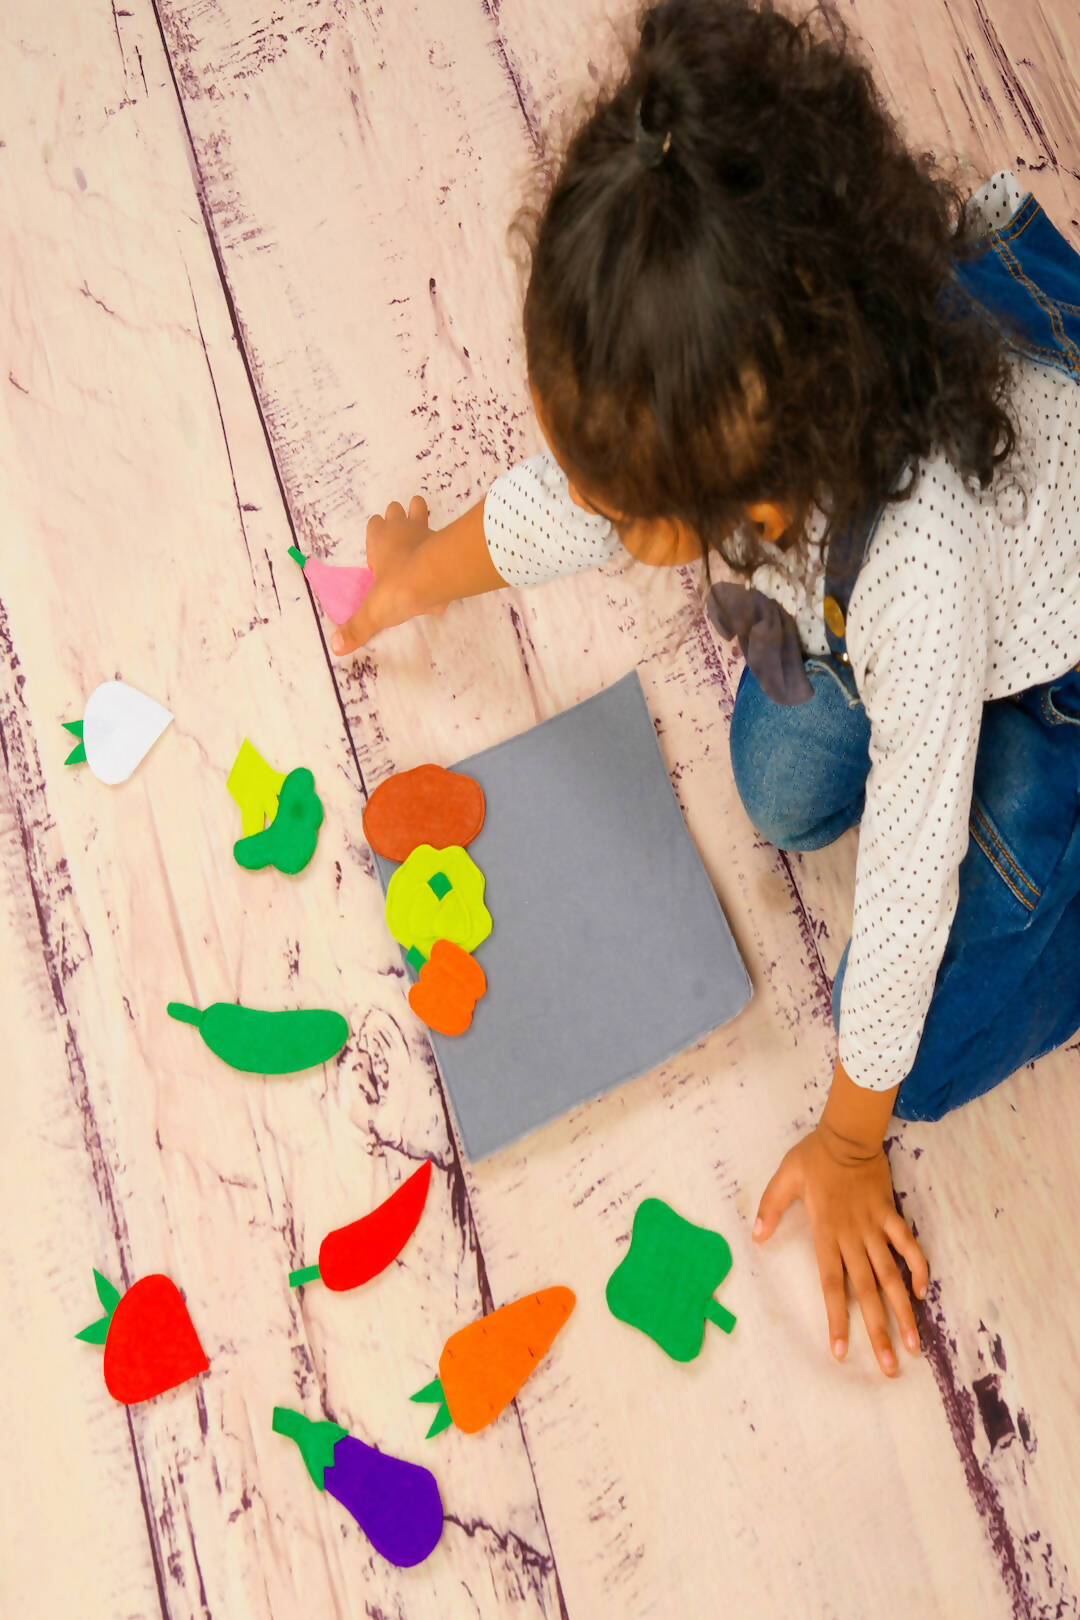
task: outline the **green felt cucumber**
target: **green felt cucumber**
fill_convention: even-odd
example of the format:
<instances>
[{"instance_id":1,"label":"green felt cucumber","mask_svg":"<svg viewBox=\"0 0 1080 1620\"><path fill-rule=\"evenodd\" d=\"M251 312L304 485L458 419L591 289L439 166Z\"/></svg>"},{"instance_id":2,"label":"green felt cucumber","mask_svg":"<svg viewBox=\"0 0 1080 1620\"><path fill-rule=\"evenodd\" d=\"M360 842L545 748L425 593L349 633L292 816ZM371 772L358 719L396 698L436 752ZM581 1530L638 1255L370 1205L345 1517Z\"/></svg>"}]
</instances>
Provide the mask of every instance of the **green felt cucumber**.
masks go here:
<instances>
[{"instance_id":1,"label":"green felt cucumber","mask_svg":"<svg viewBox=\"0 0 1080 1620\"><path fill-rule=\"evenodd\" d=\"M333 1057L342 1048L350 1032L344 1016L326 1009L308 1009L261 1011L233 1003L215 1002L202 1011L177 1001L168 1003L169 1016L197 1027L207 1047L226 1063L242 1071L263 1074L291 1073L319 1065Z\"/></svg>"}]
</instances>

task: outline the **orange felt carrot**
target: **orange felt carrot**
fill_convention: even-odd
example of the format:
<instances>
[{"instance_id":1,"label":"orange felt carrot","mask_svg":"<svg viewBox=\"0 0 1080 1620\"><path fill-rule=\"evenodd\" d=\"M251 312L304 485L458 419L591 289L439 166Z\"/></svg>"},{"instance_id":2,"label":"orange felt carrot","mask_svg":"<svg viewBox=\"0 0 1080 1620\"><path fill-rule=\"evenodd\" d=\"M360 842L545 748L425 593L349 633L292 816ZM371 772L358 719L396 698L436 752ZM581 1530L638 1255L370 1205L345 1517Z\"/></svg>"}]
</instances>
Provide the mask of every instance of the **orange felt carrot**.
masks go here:
<instances>
[{"instance_id":1,"label":"orange felt carrot","mask_svg":"<svg viewBox=\"0 0 1080 1620\"><path fill-rule=\"evenodd\" d=\"M552 1344L577 1302L574 1292L565 1286L552 1286L512 1302L467 1325L447 1339L439 1363L439 1376L410 1398L414 1401L439 1404L439 1410L428 1432L429 1439L453 1423L465 1433L475 1433L493 1421L514 1398Z\"/></svg>"}]
</instances>

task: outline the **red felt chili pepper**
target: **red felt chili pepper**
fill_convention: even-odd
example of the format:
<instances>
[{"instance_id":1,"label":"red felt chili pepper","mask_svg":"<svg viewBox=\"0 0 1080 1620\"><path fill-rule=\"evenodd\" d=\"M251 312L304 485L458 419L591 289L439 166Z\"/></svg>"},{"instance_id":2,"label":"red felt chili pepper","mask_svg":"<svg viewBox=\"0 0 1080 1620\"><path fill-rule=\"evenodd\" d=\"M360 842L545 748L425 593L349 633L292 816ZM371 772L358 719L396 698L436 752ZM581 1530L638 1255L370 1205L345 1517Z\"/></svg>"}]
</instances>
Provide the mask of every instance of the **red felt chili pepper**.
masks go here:
<instances>
[{"instance_id":1,"label":"red felt chili pepper","mask_svg":"<svg viewBox=\"0 0 1080 1620\"><path fill-rule=\"evenodd\" d=\"M318 1265L304 1267L290 1273L289 1282L294 1287L319 1278L333 1291L345 1291L359 1286L375 1277L395 1259L417 1226L425 1204L433 1161L427 1160L382 1203L362 1218L327 1234L320 1246Z\"/></svg>"}]
</instances>

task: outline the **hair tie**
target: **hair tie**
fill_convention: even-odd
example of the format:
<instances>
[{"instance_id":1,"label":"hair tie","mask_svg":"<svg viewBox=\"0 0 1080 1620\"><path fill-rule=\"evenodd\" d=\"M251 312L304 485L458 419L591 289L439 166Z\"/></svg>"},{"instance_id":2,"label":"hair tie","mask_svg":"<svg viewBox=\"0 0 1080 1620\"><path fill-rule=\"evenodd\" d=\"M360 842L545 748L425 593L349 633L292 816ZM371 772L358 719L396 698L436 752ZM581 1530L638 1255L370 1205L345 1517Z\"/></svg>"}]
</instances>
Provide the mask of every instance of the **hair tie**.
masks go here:
<instances>
[{"instance_id":1,"label":"hair tie","mask_svg":"<svg viewBox=\"0 0 1080 1620\"><path fill-rule=\"evenodd\" d=\"M657 168L661 163L672 145L672 133L670 129L661 136L659 132L650 132L645 129L642 120L642 101L640 97L635 108L635 148L640 159L647 168Z\"/></svg>"}]
</instances>

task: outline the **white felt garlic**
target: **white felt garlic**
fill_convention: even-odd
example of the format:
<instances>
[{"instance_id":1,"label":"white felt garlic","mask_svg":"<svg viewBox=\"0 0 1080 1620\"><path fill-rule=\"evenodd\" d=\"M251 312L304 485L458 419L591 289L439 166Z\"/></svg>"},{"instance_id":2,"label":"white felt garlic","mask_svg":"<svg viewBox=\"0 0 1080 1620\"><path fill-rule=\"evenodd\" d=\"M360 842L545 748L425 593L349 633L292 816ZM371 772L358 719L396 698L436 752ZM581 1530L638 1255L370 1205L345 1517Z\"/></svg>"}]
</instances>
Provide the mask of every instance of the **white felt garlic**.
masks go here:
<instances>
[{"instance_id":1,"label":"white felt garlic","mask_svg":"<svg viewBox=\"0 0 1080 1620\"><path fill-rule=\"evenodd\" d=\"M82 721L65 723L65 728L82 740L66 760L66 764L88 763L92 772L106 785L116 785L128 779L173 719L172 713L154 700L124 682L114 680L99 685L89 696Z\"/></svg>"}]
</instances>

